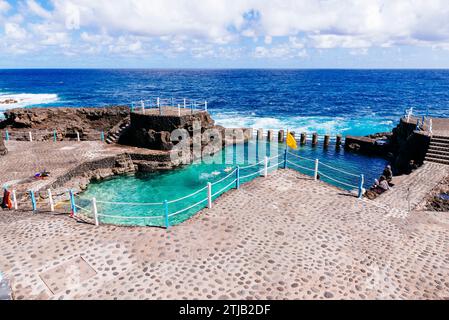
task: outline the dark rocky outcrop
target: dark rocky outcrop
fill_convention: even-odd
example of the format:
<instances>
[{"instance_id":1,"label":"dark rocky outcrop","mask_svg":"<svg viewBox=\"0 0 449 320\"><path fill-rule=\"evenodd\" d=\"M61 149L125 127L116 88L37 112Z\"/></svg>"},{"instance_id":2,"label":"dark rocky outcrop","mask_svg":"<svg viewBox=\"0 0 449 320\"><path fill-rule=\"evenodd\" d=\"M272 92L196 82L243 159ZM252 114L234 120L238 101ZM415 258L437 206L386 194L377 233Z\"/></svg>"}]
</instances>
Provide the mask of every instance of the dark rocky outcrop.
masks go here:
<instances>
[{"instance_id":1,"label":"dark rocky outcrop","mask_svg":"<svg viewBox=\"0 0 449 320\"><path fill-rule=\"evenodd\" d=\"M392 133L380 133L372 135L360 137L361 136L346 136L345 145L345 150L351 151L358 152L371 155L386 156L391 150L391 141Z\"/></svg>"},{"instance_id":2,"label":"dark rocky outcrop","mask_svg":"<svg viewBox=\"0 0 449 320\"><path fill-rule=\"evenodd\" d=\"M198 131L202 133L209 129L217 129L223 136L224 128L219 126L215 126L214 121L206 111L187 115L170 115L164 116L151 114L131 113L131 123L127 130L123 133L118 142L121 144L156 150L172 150L175 144L171 140L171 135L174 130L179 129L185 129L188 133L188 144L192 143L195 122L198 126Z\"/></svg>"},{"instance_id":3,"label":"dark rocky outcrop","mask_svg":"<svg viewBox=\"0 0 449 320\"><path fill-rule=\"evenodd\" d=\"M416 123L411 123L406 121L402 118L397 127L393 129L393 134L391 140L391 147L393 155L392 165L398 173L410 173L410 162L413 161L415 165L420 166L423 164L430 142L430 136L425 133L426 132L416 130Z\"/></svg>"},{"instance_id":4,"label":"dark rocky outcrop","mask_svg":"<svg viewBox=\"0 0 449 320\"><path fill-rule=\"evenodd\" d=\"M0 156L3 156L7 154L7 150L5 145L4 142L3 137L0 136Z\"/></svg>"},{"instance_id":5,"label":"dark rocky outcrop","mask_svg":"<svg viewBox=\"0 0 449 320\"><path fill-rule=\"evenodd\" d=\"M130 111L128 107L116 106L118 107L92 108L74 108L66 107L44 108L30 108L26 109L22 108L7 110L5 113L5 120L0 123L0 129L7 129L11 132L28 130L41 132L48 131L47 135L41 134L36 136L36 140L49 140L53 139L53 130L57 130L58 140L76 137L76 132L79 132L82 139L89 140L89 137L93 135L98 136L98 131L104 131L106 134L118 124L128 118ZM26 135L22 139L24 140L28 139ZM20 137L15 136L20 141Z\"/></svg>"},{"instance_id":6,"label":"dark rocky outcrop","mask_svg":"<svg viewBox=\"0 0 449 320\"><path fill-rule=\"evenodd\" d=\"M391 133L380 133L362 137L346 136L345 149L348 151L359 152L364 154L382 156L386 158L391 162L394 172L398 174L410 173L411 169L410 165L413 161L415 167L423 164L430 142L430 137L425 132L416 130L416 122L408 122L402 117L397 127L393 129Z\"/></svg>"}]
</instances>

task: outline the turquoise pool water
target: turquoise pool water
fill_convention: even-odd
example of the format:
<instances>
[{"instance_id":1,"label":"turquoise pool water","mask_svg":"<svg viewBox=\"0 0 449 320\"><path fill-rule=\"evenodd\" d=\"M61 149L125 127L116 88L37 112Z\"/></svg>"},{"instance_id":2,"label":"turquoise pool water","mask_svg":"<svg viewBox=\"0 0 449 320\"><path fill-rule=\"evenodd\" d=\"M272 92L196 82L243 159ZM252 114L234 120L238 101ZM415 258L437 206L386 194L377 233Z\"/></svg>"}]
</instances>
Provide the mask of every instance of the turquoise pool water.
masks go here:
<instances>
[{"instance_id":1,"label":"turquoise pool water","mask_svg":"<svg viewBox=\"0 0 449 320\"><path fill-rule=\"evenodd\" d=\"M207 206L207 182L213 183L212 192L214 200L229 189L236 188L236 166L240 166L240 183L243 184L263 174L264 162L265 155L270 158L269 165L269 172L284 167L284 155L285 145L271 144L263 142L258 144L253 141L247 144L227 147L220 152L199 162L172 171L132 175L115 177L101 182L90 184L87 190L76 198L76 203L84 213L90 214L92 210L92 198L96 197L100 223L147 226L166 226L166 212L168 212L168 221L170 225L176 225L188 219L200 210ZM325 150L320 146L314 148L310 146L304 146L288 155L288 167L312 176L315 165L314 159L320 159L319 169L322 180L346 190L356 189L359 183L359 175L363 173L365 177L365 187L371 184L374 179L379 176L386 164L387 160L345 152L343 148L337 151L332 146ZM326 164L339 169L337 171L326 166ZM304 158L294 157L294 154ZM342 172L349 172L351 175Z\"/></svg>"}]
</instances>

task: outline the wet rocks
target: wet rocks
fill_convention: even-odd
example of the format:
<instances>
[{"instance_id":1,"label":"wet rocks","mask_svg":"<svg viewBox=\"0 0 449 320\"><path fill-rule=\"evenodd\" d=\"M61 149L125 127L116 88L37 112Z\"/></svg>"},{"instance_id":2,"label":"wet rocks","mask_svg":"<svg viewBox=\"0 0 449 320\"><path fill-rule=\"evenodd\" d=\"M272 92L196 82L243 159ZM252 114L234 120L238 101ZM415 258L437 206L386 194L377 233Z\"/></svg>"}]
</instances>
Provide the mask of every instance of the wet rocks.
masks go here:
<instances>
[{"instance_id":1,"label":"wet rocks","mask_svg":"<svg viewBox=\"0 0 449 320\"><path fill-rule=\"evenodd\" d=\"M391 151L390 145L392 134L390 133L381 133L367 136L347 136L345 142L345 149L348 151L358 152L371 155L376 155L385 156Z\"/></svg>"},{"instance_id":2,"label":"wet rocks","mask_svg":"<svg viewBox=\"0 0 449 320\"><path fill-rule=\"evenodd\" d=\"M2 104L6 104L6 105L10 104L14 104L18 103L18 101L14 99L8 98L9 99L1 100L0 101L0 105Z\"/></svg>"}]
</instances>

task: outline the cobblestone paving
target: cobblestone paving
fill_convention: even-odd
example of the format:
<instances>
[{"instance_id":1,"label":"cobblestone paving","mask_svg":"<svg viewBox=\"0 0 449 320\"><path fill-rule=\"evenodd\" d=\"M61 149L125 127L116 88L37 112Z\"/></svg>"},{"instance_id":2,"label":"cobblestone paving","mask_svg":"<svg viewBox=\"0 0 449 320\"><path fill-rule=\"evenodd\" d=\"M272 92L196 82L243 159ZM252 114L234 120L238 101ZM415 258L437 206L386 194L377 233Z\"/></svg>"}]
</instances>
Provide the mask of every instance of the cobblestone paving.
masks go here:
<instances>
[{"instance_id":1,"label":"cobblestone paving","mask_svg":"<svg viewBox=\"0 0 449 320\"><path fill-rule=\"evenodd\" d=\"M437 186L442 179L449 175L449 166L437 163L427 162L420 169L415 171L411 174L393 178L395 185L390 191L383 194L373 201L377 204L382 205L390 209L392 215L398 213L397 217L407 215L409 211L415 209L416 206L421 203L426 196Z\"/></svg>"},{"instance_id":2,"label":"cobblestone paving","mask_svg":"<svg viewBox=\"0 0 449 320\"><path fill-rule=\"evenodd\" d=\"M95 226L78 223L65 216L55 216L0 212L0 269L10 277L17 299L197 299L239 298L244 299L436 299L449 297L449 220L436 218L421 212L413 212L402 219L389 216L376 203L363 201L322 182L316 182L292 170L279 170L265 179L260 178L222 196L211 209L207 209L183 224L168 230L153 228L130 228L110 226ZM57 279L58 290L54 295L39 275L48 275L49 269L56 273L52 278ZM92 268L88 275L82 275L77 263L81 259Z\"/></svg>"}]
</instances>

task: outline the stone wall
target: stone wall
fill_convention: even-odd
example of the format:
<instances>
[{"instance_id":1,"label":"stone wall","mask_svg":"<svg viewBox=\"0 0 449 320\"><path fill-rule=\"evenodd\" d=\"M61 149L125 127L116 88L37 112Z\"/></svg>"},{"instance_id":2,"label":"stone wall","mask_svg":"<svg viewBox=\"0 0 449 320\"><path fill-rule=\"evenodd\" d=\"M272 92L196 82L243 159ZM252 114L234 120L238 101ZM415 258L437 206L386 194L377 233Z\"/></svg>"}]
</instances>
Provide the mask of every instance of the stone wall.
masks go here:
<instances>
[{"instance_id":1,"label":"stone wall","mask_svg":"<svg viewBox=\"0 0 449 320\"><path fill-rule=\"evenodd\" d=\"M223 132L224 128L215 125L213 120L207 111L203 111L187 115L159 115L151 114L131 113L130 119L131 119L129 128L121 136L118 142L121 144L150 149L155 150L162 150L166 151L174 149L174 144L171 140L171 133L177 129L184 129L188 131L189 135L188 139L191 139L193 135L193 127L195 122L201 126L200 130L203 132L208 129L215 128Z\"/></svg>"}]
</instances>

